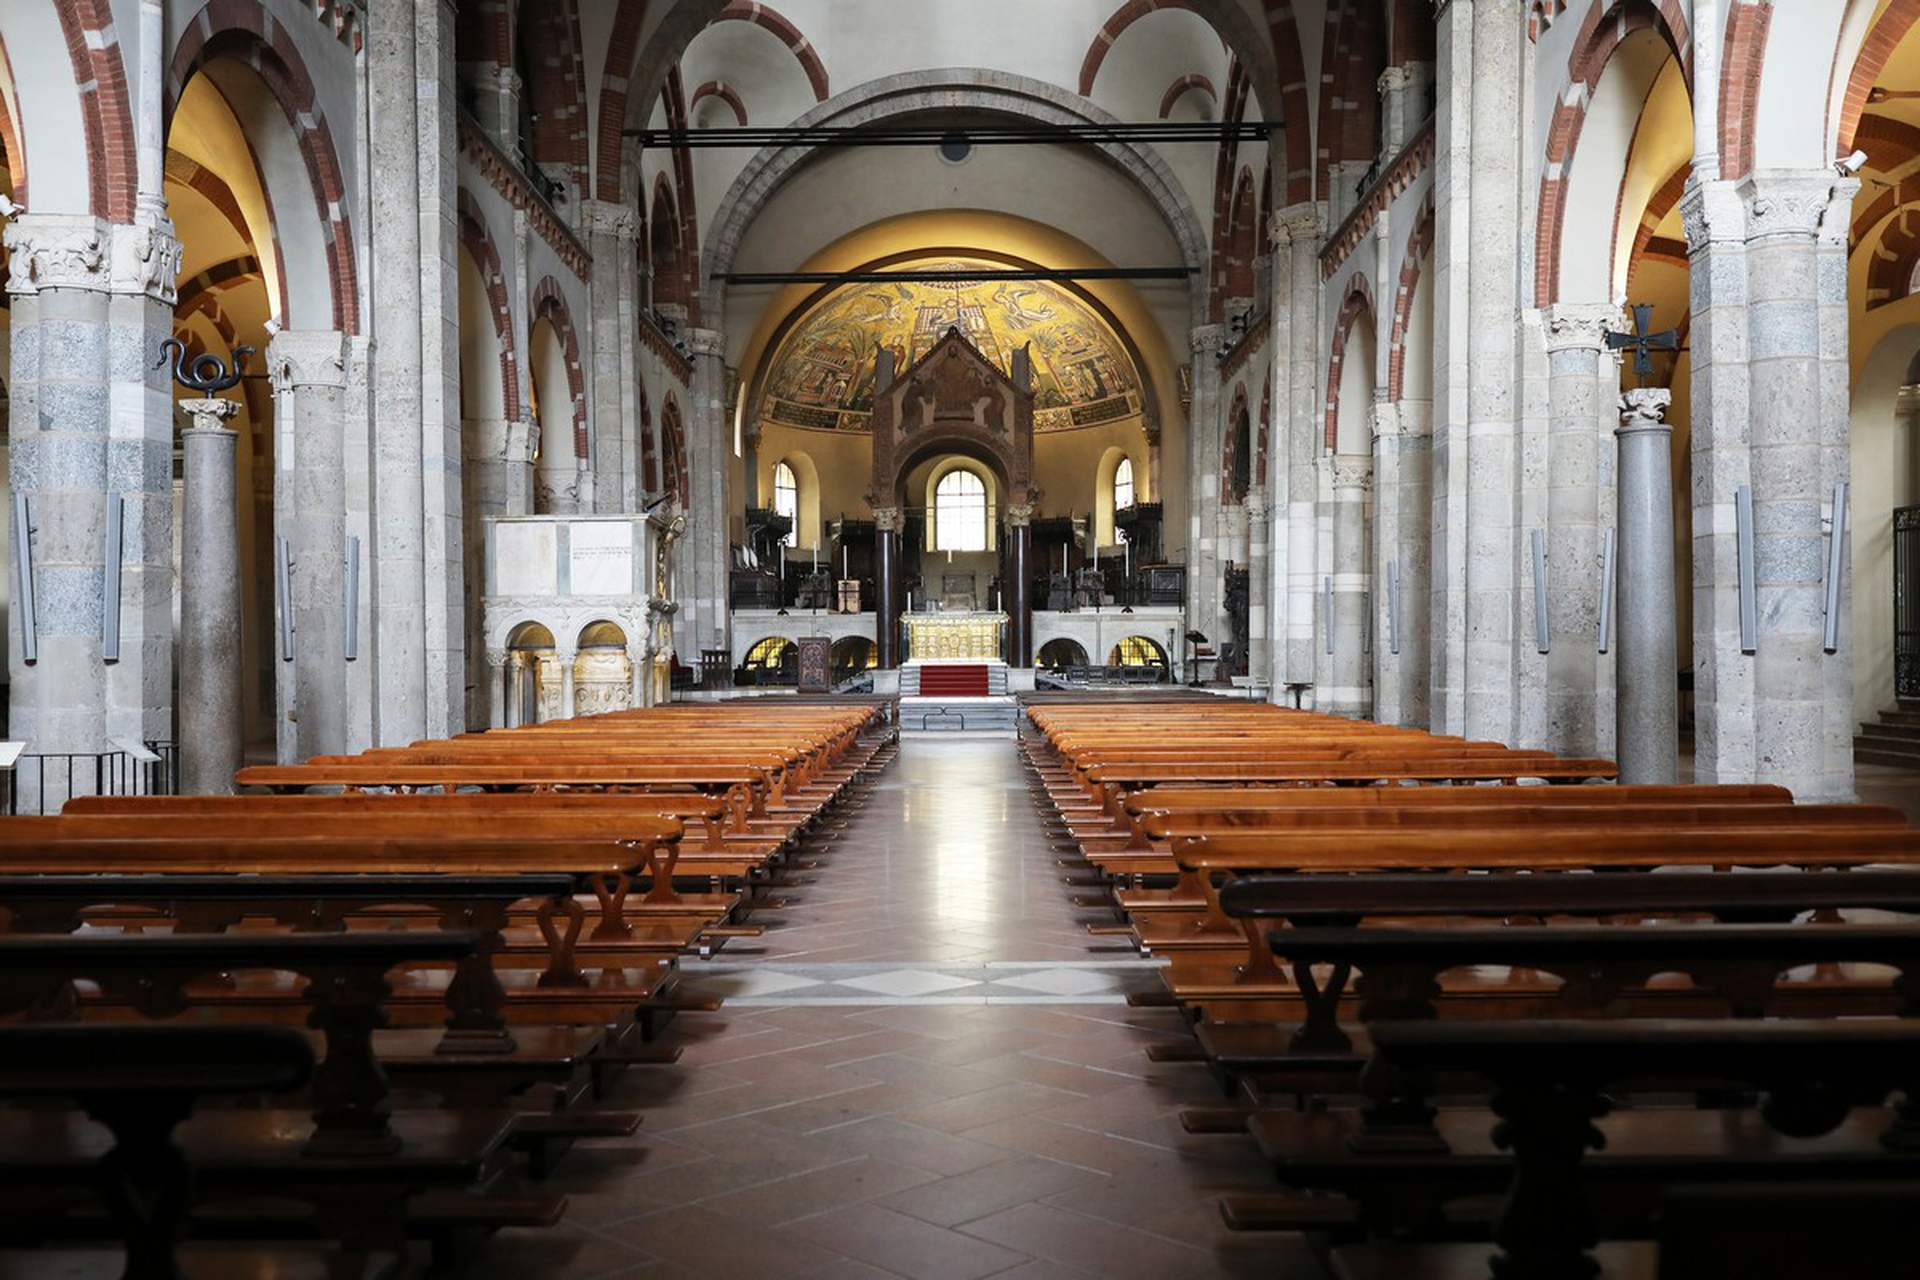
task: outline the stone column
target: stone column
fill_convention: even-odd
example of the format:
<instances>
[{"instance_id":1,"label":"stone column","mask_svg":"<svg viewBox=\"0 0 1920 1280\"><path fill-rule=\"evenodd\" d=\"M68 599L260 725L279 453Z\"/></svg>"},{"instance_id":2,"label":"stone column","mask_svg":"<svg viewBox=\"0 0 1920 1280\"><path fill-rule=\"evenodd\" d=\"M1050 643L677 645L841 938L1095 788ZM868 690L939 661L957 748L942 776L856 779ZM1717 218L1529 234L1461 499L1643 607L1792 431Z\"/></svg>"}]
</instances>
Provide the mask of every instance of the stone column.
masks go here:
<instances>
[{"instance_id":1,"label":"stone column","mask_svg":"<svg viewBox=\"0 0 1920 1280\"><path fill-rule=\"evenodd\" d=\"M469 647L466 626L465 543L460 400L458 185L454 0L416 0L415 25L419 144L422 400L421 448L423 485L422 532L425 717L430 737L466 731L470 726L468 687L479 682L473 669L482 661L479 647Z\"/></svg>"},{"instance_id":2,"label":"stone column","mask_svg":"<svg viewBox=\"0 0 1920 1280\"><path fill-rule=\"evenodd\" d=\"M732 435L725 411L725 335L713 329L687 328L683 334L692 351L693 373L685 425L691 493L685 497L689 526L681 553L690 560L692 591L680 594L689 652L705 648L730 649L727 590L728 584L731 509L726 498Z\"/></svg>"},{"instance_id":3,"label":"stone column","mask_svg":"<svg viewBox=\"0 0 1920 1280\"><path fill-rule=\"evenodd\" d=\"M1618 308L1601 304L1556 304L1543 317L1549 368L1547 555L1549 622L1552 649L1547 659L1545 740L1538 745L1567 755L1613 756L1614 658L1599 652L1600 603L1603 590L1604 538L1615 510L1613 430L1618 424L1619 358L1605 347L1605 332L1623 322Z\"/></svg>"},{"instance_id":4,"label":"stone column","mask_svg":"<svg viewBox=\"0 0 1920 1280\"><path fill-rule=\"evenodd\" d=\"M1367 455L1335 455L1331 465L1333 497L1333 593L1331 682L1318 704L1332 714L1363 718L1370 710L1367 642L1369 567L1367 540L1367 505L1373 482L1372 458Z\"/></svg>"},{"instance_id":5,"label":"stone column","mask_svg":"<svg viewBox=\"0 0 1920 1280\"><path fill-rule=\"evenodd\" d=\"M1219 552L1215 512L1223 491L1221 445L1223 434L1219 363L1216 356L1225 331L1222 325L1207 324L1189 330L1191 364L1188 451L1190 493L1187 562L1187 627L1204 633L1217 642L1222 631L1223 567Z\"/></svg>"},{"instance_id":6,"label":"stone column","mask_svg":"<svg viewBox=\"0 0 1920 1280\"><path fill-rule=\"evenodd\" d=\"M897 568L901 511L894 507L880 507L873 510L875 525L876 665L884 670L900 666L899 640L900 608ZM1017 583L1009 583L1010 603L1016 607L1021 594Z\"/></svg>"},{"instance_id":7,"label":"stone column","mask_svg":"<svg viewBox=\"0 0 1920 1280\"><path fill-rule=\"evenodd\" d=\"M1007 562L1010 581L1007 601L1010 633L1008 665L1019 667L1034 666L1032 635L1032 603L1030 595L1031 522L1033 511L1029 504L1013 504L1008 509L1009 552Z\"/></svg>"},{"instance_id":8,"label":"stone column","mask_svg":"<svg viewBox=\"0 0 1920 1280\"><path fill-rule=\"evenodd\" d=\"M635 272L630 269L596 270L591 279L591 395L595 510L604 514L639 510L641 459L637 394ZM580 205L581 226L595 263L634 264L639 221L637 211L627 205L586 199Z\"/></svg>"},{"instance_id":9,"label":"stone column","mask_svg":"<svg viewBox=\"0 0 1920 1280\"><path fill-rule=\"evenodd\" d=\"M511 713L511 687L513 680L510 651L502 649L488 649L485 654L486 668L489 676L487 693L489 710L488 725L492 728L509 727Z\"/></svg>"},{"instance_id":10,"label":"stone column","mask_svg":"<svg viewBox=\"0 0 1920 1280\"><path fill-rule=\"evenodd\" d=\"M349 751L345 631L350 624L346 614L344 558L346 550L345 421L347 338L340 332L282 330L268 345L267 364L275 393L277 534L287 539L291 564L289 583L291 598L280 606L291 612L295 636L293 662L280 661L278 641L273 646L280 714L276 717L277 757L284 763L296 763L314 755ZM366 551L362 549L362 592L367 588Z\"/></svg>"},{"instance_id":11,"label":"stone column","mask_svg":"<svg viewBox=\"0 0 1920 1280\"><path fill-rule=\"evenodd\" d=\"M1681 203L1691 259L1693 386L1692 404L1696 773L1701 781L1766 781L1788 786L1802 800L1846 799L1853 795L1850 637L1847 626L1848 573L1843 559L1839 643L1833 654L1824 649L1828 532L1834 484L1848 478L1846 235L1856 182L1827 171L1762 171L1736 183L1695 178ZM1755 651L1741 649L1735 507L1741 485L1752 486L1757 627Z\"/></svg>"},{"instance_id":12,"label":"stone column","mask_svg":"<svg viewBox=\"0 0 1920 1280\"><path fill-rule=\"evenodd\" d=\"M29 503L32 547L39 656L29 664L19 643L10 646L11 690L10 734L36 753L100 753L115 737L141 741L173 739L173 578L172 407L169 372L154 364L168 334L181 249L166 223L112 224L82 215L20 214L4 227L10 270L10 486ZM109 555L120 569L118 659L104 657L105 585ZM122 500L121 543L110 550L105 543L108 498ZM65 801L64 776L46 793L50 811ZM40 779L22 775L22 792L37 787Z\"/></svg>"},{"instance_id":13,"label":"stone column","mask_svg":"<svg viewBox=\"0 0 1920 1280\"><path fill-rule=\"evenodd\" d=\"M1386 68L1377 84L1381 99L1382 142L1381 157L1386 160L1396 156L1409 142L1427 115L1428 97L1434 82L1434 65L1420 61Z\"/></svg>"},{"instance_id":14,"label":"stone column","mask_svg":"<svg viewBox=\"0 0 1920 1280\"><path fill-rule=\"evenodd\" d=\"M577 650L569 648L557 648L554 652L554 660L560 664L561 684L561 698L559 719L572 719L576 714L576 665L578 657Z\"/></svg>"},{"instance_id":15,"label":"stone column","mask_svg":"<svg viewBox=\"0 0 1920 1280\"><path fill-rule=\"evenodd\" d=\"M1433 188L1436 218L1432 264L1434 299L1433 395L1431 429L1431 581L1428 633L1430 637L1430 727L1437 732L1462 733L1466 726L1466 636L1468 349L1469 315L1468 255L1472 236L1473 93L1476 86L1472 32L1473 0L1445 0L1436 6L1436 135Z\"/></svg>"},{"instance_id":16,"label":"stone column","mask_svg":"<svg viewBox=\"0 0 1920 1280\"><path fill-rule=\"evenodd\" d=\"M1672 394L1662 387L1630 390L1619 398L1618 636L1617 756L1621 783L1673 783L1677 775L1677 661L1673 621L1675 596L1672 536L1671 426L1661 420Z\"/></svg>"},{"instance_id":17,"label":"stone column","mask_svg":"<svg viewBox=\"0 0 1920 1280\"><path fill-rule=\"evenodd\" d=\"M367 263L372 304L369 329L378 353L372 364L372 417L368 442L371 510L368 587L371 593L373 627L365 655L373 683L371 705L374 744L403 745L427 736L424 424L423 232L420 85L429 64L416 60L416 5L438 4L440 0L394 0L369 9L366 53L370 119L372 210Z\"/></svg>"},{"instance_id":18,"label":"stone column","mask_svg":"<svg viewBox=\"0 0 1920 1280\"><path fill-rule=\"evenodd\" d=\"M231 794L242 760L241 615L236 488L237 434L222 424L239 413L240 403L221 397L179 402L191 423L181 431L184 455L184 511L182 525L180 652L180 789L183 794Z\"/></svg>"},{"instance_id":19,"label":"stone column","mask_svg":"<svg viewBox=\"0 0 1920 1280\"><path fill-rule=\"evenodd\" d=\"M1323 420L1318 392L1322 281L1319 258L1325 223L1319 207L1310 203L1276 213L1269 231L1274 244L1273 424L1269 444L1269 475L1271 491L1271 635L1274 648L1274 702L1288 703L1287 683L1312 684L1316 669L1316 619L1319 607L1317 540L1318 460L1324 438L1314 425Z\"/></svg>"},{"instance_id":20,"label":"stone column","mask_svg":"<svg viewBox=\"0 0 1920 1280\"><path fill-rule=\"evenodd\" d=\"M1267 488L1257 485L1249 491L1245 501L1247 537L1249 636L1248 673L1255 684L1272 685L1273 649L1270 632L1271 558L1270 508Z\"/></svg>"},{"instance_id":21,"label":"stone column","mask_svg":"<svg viewBox=\"0 0 1920 1280\"><path fill-rule=\"evenodd\" d=\"M1426 402L1376 403L1370 424L1374 469L1374 507L1373 588L1374 718L1384 723L1418 727L1426 725L1428 700L1427 597L1431 495L1427 482L1430 408ZM1397 584L1398 605L1397 626L1392 615Z\"/></svg>"}]
</instances>

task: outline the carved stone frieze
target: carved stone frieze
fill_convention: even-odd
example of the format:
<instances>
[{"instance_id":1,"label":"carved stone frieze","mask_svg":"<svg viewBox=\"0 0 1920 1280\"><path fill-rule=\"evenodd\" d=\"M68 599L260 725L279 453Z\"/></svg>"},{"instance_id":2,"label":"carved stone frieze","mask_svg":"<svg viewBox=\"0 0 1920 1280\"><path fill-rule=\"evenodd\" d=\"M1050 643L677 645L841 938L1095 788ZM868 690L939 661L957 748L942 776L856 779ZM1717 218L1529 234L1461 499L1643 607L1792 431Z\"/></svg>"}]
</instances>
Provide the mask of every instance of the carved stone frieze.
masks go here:
<instances>
[{"instance_id":1,"label":"carved stone frieze","mask_svg":"<svg viewBox=\"0 0 1920 1280\"><path fill-rule=\"evenodd\" d=\"M726 338L722 331L698 327L683 327L681 331L684 340L695 356L718 356L724 354Z\"/></svg>"},{"instance_id":2,"label":"carved stone frieze","mask_svg":"<svg viewBox=\"0 0 1920 1280\"><path fill-rule=\"evenodd\" d=\"M1847 233L1846 217L1859 186L1857 179L1843 178L1827 170L1798 171L1753 173L1738 185L1746 207L1747 237L1750 241L1774 236L1817 237L1832 243L1836 235L1842 244ZM1838 207L1841 217L1831 220L1828 213Z\"/></svg>"},{"instance_id":3,"label":"carved stone frieze","mask_svg":"<svg viewBox=\"0 0 1920 1280\"><path fill-rule=\"evenodd\" d=\"M1373 483L1373 461L1371 455L1335 455L1331 462L1331 481L1335 491L1358 491L1363 493L1371 490Z\"/></svg>"},{"instance_id":4,"label":"carved stone frieze","mask_svg":"<svg viewBox=\"0 0 1920 1280\"><path fill-rule=\"evenodd\" d=\"M170 305L177 300L176 285L184 249L167 226L110 223L85 215L51 215L25 214L8 223L4 239L10 258L10 291L16 296L30 296L44 289L72 289L146 296Z\"/></svg>"}]
</instances>

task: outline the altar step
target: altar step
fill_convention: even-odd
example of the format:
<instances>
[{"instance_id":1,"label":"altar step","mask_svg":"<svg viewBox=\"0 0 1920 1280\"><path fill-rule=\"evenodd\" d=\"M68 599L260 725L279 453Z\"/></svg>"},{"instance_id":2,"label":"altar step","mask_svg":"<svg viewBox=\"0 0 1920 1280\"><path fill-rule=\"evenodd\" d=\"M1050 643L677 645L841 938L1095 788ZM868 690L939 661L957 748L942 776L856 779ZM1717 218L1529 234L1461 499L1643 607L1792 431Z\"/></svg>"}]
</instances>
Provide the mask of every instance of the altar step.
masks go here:
<instances>
[{"instance_id":1,"label":"altar step","mask_svg":"<svg viewBox=\"0 0 1920 1280\"><path fill-rule=\"evenodd\" d=\"M1002 694L997 696L910 696L903 693L899 703L899 725L903 733L983 732L1011 736L1015 730L1020 709L1016 698Z\"/></svg>"},{"instance_id":2,"label":"altar step","mask_svg":"<svg viewBox=\"0 0 1920 1280\"><path fill-rule=\"evenodd\" d=\"M901 668L900 691L902 697L919 697L949 699L999 697L1007 694L1008 682L1007 667L1001 661L976 663L960 662L910 662Z\"/></svg>"}]
</instances>

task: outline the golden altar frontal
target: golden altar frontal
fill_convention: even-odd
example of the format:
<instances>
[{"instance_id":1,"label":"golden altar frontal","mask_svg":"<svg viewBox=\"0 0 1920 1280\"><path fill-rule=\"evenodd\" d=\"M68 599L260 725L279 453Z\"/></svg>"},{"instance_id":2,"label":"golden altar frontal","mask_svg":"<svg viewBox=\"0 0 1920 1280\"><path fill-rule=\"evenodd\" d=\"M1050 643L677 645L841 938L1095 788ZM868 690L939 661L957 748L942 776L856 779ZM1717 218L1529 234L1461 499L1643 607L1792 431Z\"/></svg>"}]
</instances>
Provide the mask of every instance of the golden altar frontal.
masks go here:
<instances>
[{"instance_id":1,"label":"golden altar frontal","mask_svg":"<svg viewBox=\"0 0 1920 1280\"><path fill-rule=\"evenodd\" d=\"M957 659L983 661L999 660L1002 656L1002 633L1008 617L1003 613L913 613L905 616L908 643L906 658L914 660Z\"/></svg>"}]
</instances>

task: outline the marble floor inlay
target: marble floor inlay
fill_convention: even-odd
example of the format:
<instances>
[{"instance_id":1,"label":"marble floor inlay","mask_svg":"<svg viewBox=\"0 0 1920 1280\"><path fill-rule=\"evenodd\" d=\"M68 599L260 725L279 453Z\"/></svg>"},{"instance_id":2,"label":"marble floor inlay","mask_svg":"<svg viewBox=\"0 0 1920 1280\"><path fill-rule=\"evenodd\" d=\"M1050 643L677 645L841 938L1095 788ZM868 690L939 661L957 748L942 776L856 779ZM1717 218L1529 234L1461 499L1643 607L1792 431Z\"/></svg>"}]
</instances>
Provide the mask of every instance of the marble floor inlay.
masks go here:
<instances>
[{"instance_id":1,"label":"marble floor inlay","mask_svg":"<svg viewBox=\"0 0 1920 1280\"><path fill-rule=\"evenodd\" d=\"M1160 982L1153 965L1136 961L935 963L857 962L802 964L769 961L755 964L715 963L692 968L681 989L702 996L717 996L742 1007L765 1005L1023 1004L1124 1004L1129 993L1157 990Z\"/></svg>"}]
</instances>

